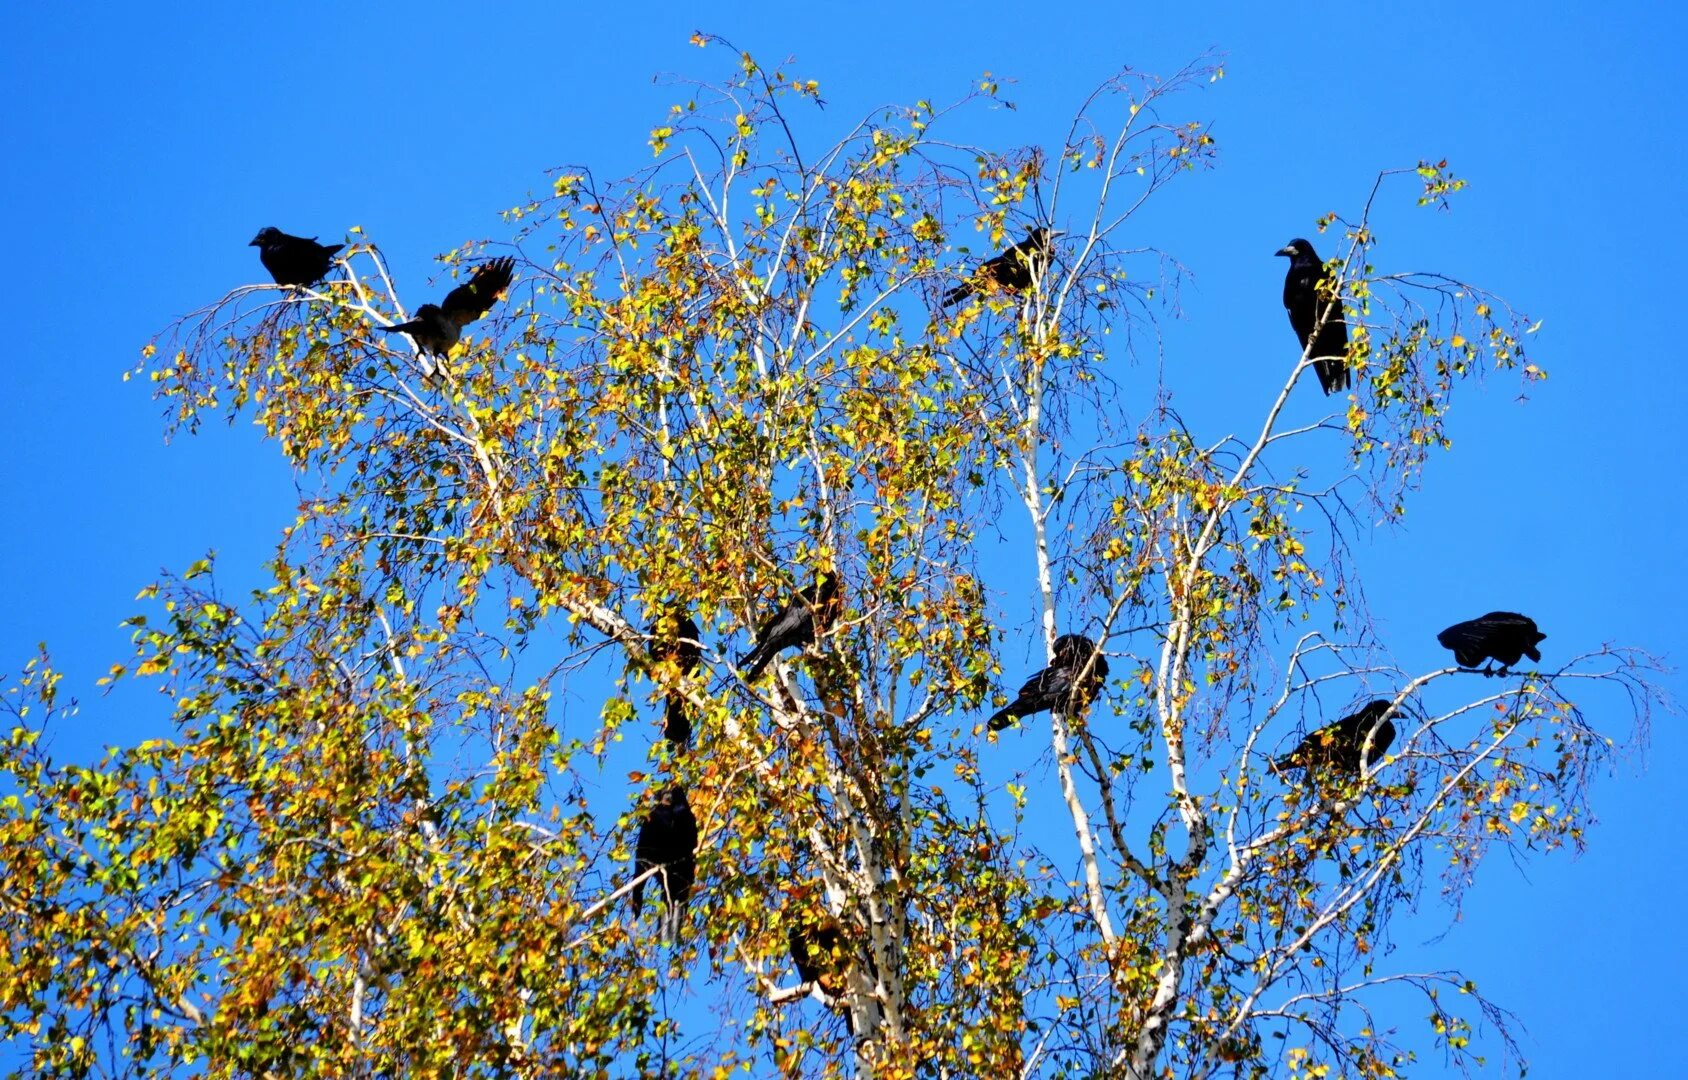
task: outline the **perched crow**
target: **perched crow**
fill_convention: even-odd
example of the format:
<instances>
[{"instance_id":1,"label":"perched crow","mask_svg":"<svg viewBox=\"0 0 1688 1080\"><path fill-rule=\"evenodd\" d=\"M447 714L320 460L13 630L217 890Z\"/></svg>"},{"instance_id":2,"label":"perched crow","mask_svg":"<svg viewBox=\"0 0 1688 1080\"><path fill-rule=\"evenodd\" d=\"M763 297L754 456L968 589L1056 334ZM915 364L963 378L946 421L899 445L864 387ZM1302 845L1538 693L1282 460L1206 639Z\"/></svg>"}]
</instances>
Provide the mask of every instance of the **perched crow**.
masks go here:
<instances>
[{"instance_id":1,"label":"perched crow","mask_svg":"<svg viewBox=\"0 0 1688 1080\"><path fill-rule=\"evenodd\" d=\"M639 875L654 867L662 868L656 879L660 884L667 911L668 935L671 940L676 937L682 912L687 903L695 878L698 828L683 787L675 786L662 793L658 803L647 815L638 832L635 849L634 874ZM631 897L635 915L642 912L644 881L633 886Z\"/></svg>"},{"instance_id":2,"label":"perched crow","mask_svg":"<svg viewBox=\"0 0 1688 1080\"><path fill-rule=\"evenodd\" d=\"M477 266L468 281L450 291L440 305L422 304L411 321L381 328L386 333L403 332L409 334L423 352L443 359L459 340L464 327L484 316L512 281L513 258L501 257Z\"/></svg>"},{"instance_id":3,"label":"perched crow","mask_svg":"<svg viewBox=\"0 0 1688 1080\"><path fill-rule=\"evenodd\" d=\"M328 273L334 255L343 248L344 244L324 245L317 243L315 237L305 238L289 235L272 226L262 228L248 245L260 247L261 262L278 285L306 287L316 284Z\"/></svg>"},{"instance_id":4,"label":"perched crow","mask_svg":"<svg viewBox=\"0 0 1688 1080\"><path fill-rule=\"evenodd\" d=\"M1393 713L1390 700L1378 699L1370 702L1357 712L1308 734L1294 750L1274 762L1277 769L1284 770L1293 768L1317 770L1329 769L1358 776L1361 772L1361 757L1364 749L1364 765L1368 770L1384 755L1395 738L1396 730L1390 718Z\"/></svg>"},{"instance_id":5,"label":"perched crow","mask_svg":"<svg viewBox=\"0 0 1688 1080\"><path fill-rule=\"evenodd\" d=\"M740 658L738 664L746 682L754 682L779 652L789 648L806 646L815 642L817 631L824 633L837 618L841 605L837 575L832 569L817 572L816 584L800 591L794 600L781 608L761 624L756 633L753 650Z\"/></svg>"},{"instance_id":6,"label":"perched crow","mask_svg":"<svg viewBox=\"0 0 1688 1080\"><path fill-rule=\"evenodd\" d=\"M788 936L789 950L800 979L804 984L817 984L828 998L840 998L847 989L847 974L855 962L840 922L830 915L805 915L789 927Z\"/></svg>"},{"instance_id":7,"label":"perched crow","mask_svg":"<svg viewBox=\"0 0 1688 1080\"><path fill-rule=\"evenodd\" d=\"M1525 655L1538 664L1542 656L1537 646L1547 635L1538 632L1536 623L1528 617L1517 613L1497 611L1449 627L1438 635L1438 643L1454 652L1457 664L1472 669L1489 657L1501 664L1501 670L1497 672L1485 666L1484 675L1503 675Z\"/></svg>"},{"instance_id":8,"label":"perched crow","mask_svg":"<svg viewBox=\"0 0 1688 1080\"><path fill-rule=\"evenodd\" d=\"M1316 252L1307 240L1298 238L1290 242L1275 254L1291 259L1284 286L1283 302L1305 355L1316 360L1315 366L1322 388L1327 395L1350 386L1350 374L1346 365L1347 331L1340 301L1329 295L1330 281ZM1317 326L1318 336L1309 349L1309 341ZM1319 326L1320 314L1328 309L1323 326ZM1321 296L1320 283L1325 283L1326 294Z\"/></svg>"},{"instance_id":9,"label":"perched crow","mask_svg":"<svg viewBox=\"0 0 1688 1080\"><path fill-rule=\"evenodd\" d=\"M978 292L991 292L999 289L1014 292L1024 291L1032 285L1034 261L1040 271L1047 266L1053 239L1058 234L1043 226L1036 226L1029 230L1026 239L981 264L966 281L948 290L943 299L943 306L948 307Z\"/></svg>"},{"instance_id":10,"label":"perched crow","mask_svg":"<svg viewBox=\"0 0 1688 1080\"><path fill-rule=\"evenodd\" d=\"M657 663L673 663L681 675L691 675L702 662L701 632L683 606L674 604L647 630L653 639L650 645L650 658ZM684 696L677 692L670 692L667 697L665 737L676 748L682 749L689 745L691 737L691 722Z\"/></svg>"},{"instance_id":11,"label":"perched crow","mask_svg":"<svg viewBox=\"0 0 1688 1080\"><path fill-rule=\"evenodd\" d=\"M990 717L987 724L991 730L1002 731L1015 719L1055 708L1069 715L1081 715L1101 689L1109 674L1108 662L1097 651L1094 643L1083 635L1067 634L1057 638L1054 648L1054 660L1050 666L1032 676L1020 689L1014 701ZM1074 684L1088 662L1090 668L1081 685Z\"/></svg>"}]
</instances>

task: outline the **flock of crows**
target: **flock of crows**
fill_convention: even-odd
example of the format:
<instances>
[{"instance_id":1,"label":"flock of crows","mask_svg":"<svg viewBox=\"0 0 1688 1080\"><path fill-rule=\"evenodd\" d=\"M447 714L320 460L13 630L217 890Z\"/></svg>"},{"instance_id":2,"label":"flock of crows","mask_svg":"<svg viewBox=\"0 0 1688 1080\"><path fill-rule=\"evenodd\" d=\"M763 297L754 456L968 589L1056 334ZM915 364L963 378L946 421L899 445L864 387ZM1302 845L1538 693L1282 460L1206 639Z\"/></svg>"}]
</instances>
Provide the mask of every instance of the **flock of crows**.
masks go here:
<instances>
[{"instance_id":1,"label":"flock of crows","mask_svg":"<svg viewBox=\"0 0 1688 1080\"><path fill-rule=\"evenodd\" d=\"M658 881L666 911L667 937L674 939L695 881L699 829L683 786L667 786L641 822L635 845L631 906L639 914L647 881ZM1308 240L1297 238L1275 253L1291 259L1282 297L1290 322L1327 395L1349 387L1346 326L1334 282ZM1083 634L1063 634L1055 640L1051 664L1028 679L1010 703L987 719L990 731L1002 731L1019 719L1047 711L1082 717L1105 687L1110 667L1095 643ZM1396 707L1390 699L1374 699L1356 712L1307 735L1293 750L1271 762L1274 770L1356 777L1370 771L1394 741ZM835 624L843 608L838 573L828 567L757 627L752 649L735 664L745 683L756 681L781 652L811 646ZM423 304L412 319L381 329L409 334L420 352L444 359L469 324L484 316L512 281L513 261L505 256L481 264L439 304ZM1504 675L1525 656L1540 663L1539 642L1545 638L1530 617L1499 610L1452 626L1437 635L1461 668L1488 676ZM817 987L830 1003L838 999L855 954L839 921L822 909L787 913L789 950L803 987ZM967 279L943 294L945 308L981 293L1024 292L1048 262L1056 232L1041 226L1030 229L1025 240L982 262ZM323 280L343 245L326 245L266 227L253 238L263 264L279 286L309 287ZM704 661L700 629L682 606L665 611L650 629L650 660L690 677ZM691 746L692 723L683 695L668 693L663 736L681 753Z\"/></svg>"}]
</instances>

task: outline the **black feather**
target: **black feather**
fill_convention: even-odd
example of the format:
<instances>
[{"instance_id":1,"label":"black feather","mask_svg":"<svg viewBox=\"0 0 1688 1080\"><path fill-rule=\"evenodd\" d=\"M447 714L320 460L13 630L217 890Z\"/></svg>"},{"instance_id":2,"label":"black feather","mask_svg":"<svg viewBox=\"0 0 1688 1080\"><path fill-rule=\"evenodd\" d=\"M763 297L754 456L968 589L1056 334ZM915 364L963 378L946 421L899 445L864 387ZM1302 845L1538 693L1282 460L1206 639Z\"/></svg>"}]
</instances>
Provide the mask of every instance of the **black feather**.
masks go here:
<instances>
[{"instance_id":1,"label":"black feather","mask_svg":"<svg viewBox=\"0 0 1688 1080\"><path fill-rule=\"evenodd\" d=\"M468 281L451 290L440 305L423 304L416 310L415 317L404 323L381 328L386 333L402 332L410 335L421 352L443 358L460 339L463 328L485 315L511 283L514 263L511 257L501 257L477 266Z\"/></svg>"},{"instance_id":2,"label":"black feather","mask_svg":"<svg viewBox=\"0 0 1688 1080\"><path fill-rule=\"evenodd\" d=\"M674 937L695 881L698 827L683 787L676 786L663 792L657 805L650 810L640 827L635 846L634 875L640 875L653 868L662 868L653 880L659 884L669 920L670 938ZM645 881L640 881L632 887L631 900L635 915L642 911Z\"/></svg>"},{"instance_id":3,"label":"black feather","mask_svg":"<svg viewBox=\"0 0 1688 1080\"><path fill-rule=\"evenodd\" d=\"M1035 271L1040 272L1048 263L1054 234L1043 225L1029 229L1026 239L983 262L966 281L948 290L943 299L943 307L949 307L975 293L997 291L1022 292L1031 287Z\"/></svg>"},{"instance_id":4,"label":"black feather","mask_svg":"<svg viewBox=\"0 0 1688 1080\"><path fill-rule=\"evenodd\" d=\"M818 628L823 633L830 629L841 607L837 574L830 570L821 570L814 584L798 592L795 598L780 608L760 625L754 638L752 650L739 659L738 664L745 682L754 682L779 653L789 648L809 646L815 642Z\"/></svg>"},{"instance_id":5,"label":"black feather","mask_svg":"<svg viewBox=\"0 0 1688 1080\"><path fill-rule=\"evenodd\" d=\"M260 247L260 260L277 284L289 286L306 287L316 284L327 274L332 264L333 256L344 248L344 244L322 245L316 239L293 236L273 227L265 227L259 231L249 245Z\"/></svg>"},{"instance_id":6,"label":"black feather","mask_svg":"<svg viewBox=\"0 0 1688 1080\"><path fill-rule=\"evenodd\" d=\"M1322 388L1327 395L1350 386L1350 375L1346 362L1348 335L1340 299L1332 295L1333 282L1309 241L1297 237L1277 253L1291 259L1284 285L1283 303L1304 354L1312 359Z\"/></svg>"},{"instance_id":7,"label":"black feather","mask_svg":"<svg viewBox=\"0 0 1688 1080\"><path fill-rule=\"evenodd\" d=\"M1461 667L1473 668L1491 657L1505 669L1515 665L1525 656L1538 663L1542 660L1537 645L1547 636L1538 630L1534 619L1512 612L1496 611L1450 626L1438 635L1438 643L1454 652L1456 661Z\"/></svg>"},{"instance_id":8,"label":"black feather","mask_svg":"<svg viewBox=\"0 0 1688 1080\"><path fill-rule=\"evenodd\" d=\"M1054 658L1049 667L1036 673L1022 685L1014 700L987 720L989 729L999 731L1009 726L1014 719L1053 709L1071 715L1082 715L1101 690L1109 674L1108 662L1098 652L1094 643L1082 635L1069 634L1058 637L1053 647ZM1082 673L1083 682L1077 682Z\"/></svg>"},{"instance_id":9,"label":"black feather","mask_svg":"<svg viewBox=\"0 0 1688 1080\"><path fill-rule=\"evenodd\" d=\"M1274 762L1278 769L1329 769L1354 775L1360 775L1363 750L1365 768L1370 769L1387 751L1396 736L1390 700L1376 699L1354 713L1307 735L1297 747Z\"/></svg>"}]
</instances>

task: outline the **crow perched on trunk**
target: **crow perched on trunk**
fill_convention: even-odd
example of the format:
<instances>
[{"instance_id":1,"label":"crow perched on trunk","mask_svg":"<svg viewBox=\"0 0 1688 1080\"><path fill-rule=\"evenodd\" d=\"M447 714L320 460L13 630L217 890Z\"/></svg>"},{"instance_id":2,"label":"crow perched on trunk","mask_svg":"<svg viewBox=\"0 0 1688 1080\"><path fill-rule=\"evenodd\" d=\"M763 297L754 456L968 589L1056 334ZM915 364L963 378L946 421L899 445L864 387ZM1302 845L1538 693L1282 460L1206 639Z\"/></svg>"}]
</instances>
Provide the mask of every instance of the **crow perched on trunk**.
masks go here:
<instances>
[{"instance_id":1,"label":"crow perched on trunk","mask_svg":"<svg viewBox=\"0 0 1688 1080\"><path fill-rule=\"evenodd\" d=\"M1108 662L1098 652L1094 643L1083 635L1067 634L1057 638L1054 648L1054 660L1048 668L1038 672L1025 682L1012 702L989 718L988 725L992 731L1004 730L1014 719L1057 708L1067 715L1082 715L1102 688L1109 674Z\"/></svg>"},{"instance_id":2,"label":"crow perched on trunk","mask_svg":"<svg viewBox=\"0 0 1688 1080\"><path fill-rule=\"evenodd\" d=\"M1315 366L1322 388L1327 395L1350 386L1350 376L1346 363L1348 336L1341 303L1330 291L1333 283L1309 241L1297 237L1275 253L1291 260L1284 284L1283 303L1305 355L1315 360ZM1316 328L1317 337L1308 348ZM1321 314L1325 320L1320 327Z\"/></svg>"},{"instance_id":3,"label":"crow perched on trunk","mask_svg":"<svg viewBox=\"0 0 1688 1080\"><path fill-rule=\"evenodd\" d=\"M828 998L837 999L847 990L847 976L855 960L841 924L831 915L804 914L788 928L788 945L798 976L803 983L817 985Z\"/></svg>"},{"instance_id":4,"label":"crow perched on trunk","mask_svg":"<svg viewBox=\"0 0 1688 1080\"><path fill-rule=\"evenodd\" d=\"M474 269L469 281L451 290L440 305L422 304L411 321L381 328L386 333L403 332L409 334L423 353L443 358L460 339L462 329L485 315L511 282L514 263L511 257L501 257L482 264Z\"/></svg>"},{"instance_id":5,"label":"crow perched on trunk","mask_svg":"<svg viewBox=\"0 0 1688 1080\"><path fill-rule=\"evenodd\" d=\"M665 933L671 942L677 938L679 925L695 879L698 828L683 787L675 786L661 793L658 804L647 814L638 832L635 849L634 876L656 867L662 868L654 880L660 882L665 908ZM631 896L635 916L642 911L645 881L634 884Z\"/></svg>"},{"instance_id":6,"label":"crow perched on trunk","mask_svg":"<svg viewBox=\"0 0 1688 1080\"><path fill-rule=\"evenodd\" d=\"M1296 748L1273 763L1277 769L1332 770L1357 776L1361 774L1362 754L1364 750L1364 767L1369 770L1385 753L1396 737L1396 729L1390 718L1393 713L1390 700L1376 698L1357 712L1308 734Z\"/></svg>"},{"instance_id":7,"label":"crow perched on trunk","mask_svg":"<svg viewBox=\"0 0 1688 1080\"><path fill-rule=\"evenodd\" d=\"M691 675L702 662L701 631L682 605L674 604L647 630L652 639L649 649L652 662L674 664L681 675ZM666 703L665 737L676 749L684 749L691 740L691 721L684 695L671 690Z\"/></svg>"},{"instance_id":8,"label":"crow perched on trunk","mask_svg":"<svg viewBox=\"0 0 1688 1080\"><path fill-rule=\"evenodd\" d=\"M334 256L345 244L321 245L314 238L303 238L284 233L272 226L261 229L248 245L260 247L260 260L278 285L306 287L316 284L328 273Z\"/></svg>"},{"instance_id":9,"label":"crow perched on trunk","mask_svg":"<svg viewBox=\"0 0 1688 1080\"><path fill-rule=\"evenodd\" d=\"M943 299L943 306L947 308L975 293L1000 290L1021 292L1031 287L1033 279L1034 262L1040 272L1047 267L1053 239L1058 234L1043 226L1036 226L1029 230L1026 239L981 264L966 281L948 290Z\"/></svg>"},{"instance_id":10,"label":"crow perched on trunk","mask_svg":"<svg viewBox=\"0 0 1688 1080\"><path fill-rule=\"evenodd\" d=\"M1438 635L1438 643L1454 652L1456 661L1462 667L1474 669L1488 657L1502 665L1498 672L1487 666L1481 672L1486 675L1505 675L1508 669L1526 655L1534 662L1541 662L1541 654L1537 646L1547 635L1538 631L1536 623L1529 617L1512 612L1496 611L1449 627Z\"/></svg>"},{"instance_id":11,"label":"crow perched on trunk","mask_svg":"<svg viewBox=\"0 0 1688 1080\"><path fill-rule=\"evenodd\" d=\"M800 591L795 598L762 623L755 636L753 649L737 661L745 682L754 682L776 655L786 649L814 644L817 634L826 632L838 616L841 607L838 579L835 571L828 569L817 572L815 584Z\"/></svg>"}]
</instances>

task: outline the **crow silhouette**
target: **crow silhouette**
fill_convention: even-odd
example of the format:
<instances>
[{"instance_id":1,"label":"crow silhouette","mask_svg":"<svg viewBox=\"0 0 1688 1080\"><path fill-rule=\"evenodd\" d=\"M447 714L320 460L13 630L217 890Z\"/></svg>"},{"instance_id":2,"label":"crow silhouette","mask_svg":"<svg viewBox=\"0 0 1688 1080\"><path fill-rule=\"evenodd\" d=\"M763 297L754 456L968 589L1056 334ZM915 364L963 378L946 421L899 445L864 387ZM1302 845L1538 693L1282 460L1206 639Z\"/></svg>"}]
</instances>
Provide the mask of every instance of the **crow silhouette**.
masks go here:
<instances>
[{"instance_id":1,"label":"crow silhouette","mask_svg":"<svg viewBox=\"0 0 1688 1080\"><path fill-rule=\"evenodd\" d=\"M1053 239L1058 234L1043 225L1029 229L1026 239L980 264L966 281L948 290L943 299L943 306L948 307L976 293L998 291L1022 292L1032 285L1035 266L1040 271L1048 265Z\"/></svg>"},{"instance_id":2,"label":"crow silhouette","mask_svg":"<svg viewBox=\"0 0 1688 1080\"><path fill-rule=\"evenodd\" d=\"M344 248L344 244L326 245L319 244L315 237L305 238L289 235L272 226L262 228L248 245L260 248L260 261L278 285L306 287L316 284L328 273L334 255Z\"/></svg>"},{"instance_id":3,"label":"crow silhouette","mask_svg":"<svg viewBox=\"0 0 1688 1080\"><path fill-rule=\"evenodd\" d=\"M838 578L835 571L827 569L818 571L815 584L800 591L793 600L780 608L760 625L755 636L752 650L738 660L745 682L754 682L779 652L794 647L802 647L815 643L817 632L823 633L829 629L838 616L841 606Z\"/></svg>"},{"instance_id":4,"label":"crow silhouette","mask_svg":"<svg viewBox=\"0 0 1688 1080\"><path fill-rule=\"evenodd\" d=\"M650 658L656 664L673 663L681 675L691 675L702 662L701 633L696 623L681 605L676 604L669 607L647 631L651 637ZM673 690L667 695L664 736L677 749L684 749L690 742L692 729L689 708L682 693Z\"/></svg>"},{"instance_id":5,"label":"crow silhouette","mask_svg":"<svg viewBox=\"0 0 1688 1080\"><path fill-rule=\"evenodd\" d=\"M1376 698L1357 712L1309 733L1296 748L1273 762L1278 769L1330 770L1359 776L1363 759L1365 769L1370 769L1385 753L1394 740L1397 731L1390 717L1393 713L1390 700Z\"/></svg>"},{"instance_id":6,"label":"crow silhouette","mask_svg":"<svg viewBox=\"0 0 1688 1080\"><path fill-rule=\"evenodd\" d=\"M1305 356L1313 359L1321 385L1326 395L1349 388L1350 376L1346 363L1348 337L1341 302L1331 294L1332 281L1309 241L1297 237L1275 253L1291 260L1284 284L1283 303ZM1320 325L1321 313L1325 321Z\"/></svg>"},{"instance_id":7,"label":"crow silhouette","mask_svg":"<svg viewBox=\"0 0 1688 1080\"><path fill-rule=\"evenodd\" d=\"M460 339L463 328L485 315L511 283L514 264L511 257L501 257L477 266L468 281L451 290L440 305L422 304L410 321L381 328L386 333L402 332L409 334L423 353L443 359Z\"/></svg>"},{"instance_id":8,"label":"crow silhouette","mask_svg":"<svg viewBox=\"0 0 1688 1080\"><path fill-rule=\"evenodd\" d=\"M1503 675L1525 655L1538 664L1542 660L1537 644L1547 636L1539 631L1533 619L1513 612L1495 611L1474 619L1454 624L1438 634L1438 643L1454 652L1456 661L1460 666L1474 669L1488 657L1502 665L1498 672L1487 666L1481 672L1486 675Z\"/></svg>"},{"instance_id":9,"label":"crow silhouette","mask_svg":"<svg viewBox=\"0 0 1688 1080\"><path fill-rule=\"evenodd\" d=\"M1068 715L1082 715L1102 688L1109 674L1107 660L1097 652L1095 644L1083 635L1067 634L1057 638L1054 648L1054 659L1048 668L1038 672L1025 682L1012 702L988 718L990 730L999 731L1009 726L1014 719L1057 708Z\"/></svg>"},{"instance_id":10,"label":"crow silhouette","mask_svg":"<svg viewBox=\"0 0 1688 1080\"><path fill-rule=\"evenodd\" d=\"M670 941L677 940L679 926L695 880L698 827L683 787L677 785L663 792L640 826L635 847L634 875L639 875L653 868L662 868L655 878L660 884L665 907L665 933ZM631 895L633 909L636 915L642 911L645 880L634 885Z\"/></svg>"},{"instance_id":11,"label":"crow silhouette","mask_svg":"<svg viewBox=\"0 0 1688 1080\"><path fill-rule=\"evenodd\" d=\"M788 945L798 976L803 983L817 985L828 998L840 998L847 990L847 974L855 962L840 921L829 915L807 913L798 917L788 930Z\"/></svg>"}]
</instances>

